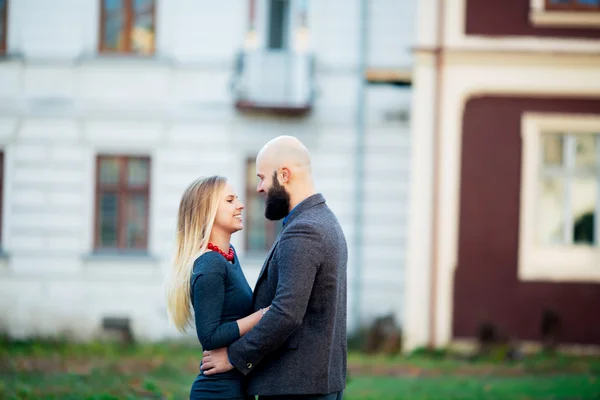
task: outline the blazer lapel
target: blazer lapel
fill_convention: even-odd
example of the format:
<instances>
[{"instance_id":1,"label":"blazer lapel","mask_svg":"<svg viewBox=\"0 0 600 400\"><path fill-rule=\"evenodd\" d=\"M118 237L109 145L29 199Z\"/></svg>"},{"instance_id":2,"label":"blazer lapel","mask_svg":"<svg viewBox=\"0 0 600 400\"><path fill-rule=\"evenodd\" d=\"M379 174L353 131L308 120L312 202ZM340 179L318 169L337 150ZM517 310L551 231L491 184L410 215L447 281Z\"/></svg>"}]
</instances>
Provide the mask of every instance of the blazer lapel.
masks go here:
<instances>
[{"instance_id":1,"label":"blazer lapel","mask_svg":"<svg viewBox=\"0 0 600 400\"><path fill-rule=\"evenodd\" d=\"M257 286L258 284L262 278L273 255L275 249L278 243L279 237L278 237L273 244L263 265L258 277L257 282Z\"/></svg>"},{"instance_id":2,"label":"blazer lapel","mask_svg":"<svg viewBox=\"0 0 600 400\"><path fill-rule=\"evenodd\" d=\"M260 283L267 269L269 263L272 257L274 251L278 242L278 237L272 246L264 263L260 272L253 291L252 296L252 302L253 310L255 307L255 303L257 299L258 291Z\"/></svg>"},{"instance_id":3,"label":"blazer lapel","mask_svg":"<svg viewBox=\"0 0 600 400\"><path fill-rule=\"evenodd\" d=\"M291 221L295 219L303 210L310 208L318 204L324 203L325 201L324 197L320 194L316 194L306 199L296 207L296 210L290 214L288 219L283 229L279 234L271 248L259 274L253 293L253 303L255 301L258 286L262 279L268 268L268 265L273 255L275 249L281 236L285 230L286 227L290 225Z\"/></svg>"}]
</instances>

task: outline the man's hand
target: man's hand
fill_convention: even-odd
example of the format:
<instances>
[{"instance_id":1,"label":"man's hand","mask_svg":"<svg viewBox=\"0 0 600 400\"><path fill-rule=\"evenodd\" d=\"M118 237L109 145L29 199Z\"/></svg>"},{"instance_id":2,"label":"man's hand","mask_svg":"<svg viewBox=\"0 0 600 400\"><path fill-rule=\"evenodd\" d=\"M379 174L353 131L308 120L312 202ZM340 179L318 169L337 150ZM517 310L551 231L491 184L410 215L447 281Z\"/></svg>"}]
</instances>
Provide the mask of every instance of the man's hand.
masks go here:
<instances>
[{"instance_id":1,"label":"man's hand","mask_svg":"<svg viewBox=\"0 0 600 400\"><path fill-rule=\"evenodd\" d=\"M203 354L201 369L204 375L211 375L226 372L232 370L234 367L230 364L227 353L227 348L221 348L210 351L204 351Z\"/></svg>"}]
</instances>

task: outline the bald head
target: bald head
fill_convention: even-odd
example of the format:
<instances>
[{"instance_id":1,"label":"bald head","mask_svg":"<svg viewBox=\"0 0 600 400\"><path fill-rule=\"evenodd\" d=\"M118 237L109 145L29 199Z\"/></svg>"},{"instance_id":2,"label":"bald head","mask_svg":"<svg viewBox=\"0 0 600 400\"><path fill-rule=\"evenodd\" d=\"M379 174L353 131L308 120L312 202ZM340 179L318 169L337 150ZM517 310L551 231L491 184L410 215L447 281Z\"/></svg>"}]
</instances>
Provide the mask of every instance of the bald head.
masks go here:
<instances>
[{"instance_id":1,"label":"bald head","mask_svg":"<svg viewBox=\"0 0 600 400\"><path fill-rule=\"evenodd\" d=\"M259 180L257 191L267 193L267 201L266 214L268 219L278 219L287 214L297 204L314 193L311 166L311 157L306 147L297 138L290 136L279 136L266 144L260 151L256 159L256 167ZM283 198L283 207L278 207L283 211L277 212L277 198Z\"/></svg>"},{"instance_id":2,"label":"bald head","mask_svg":"<svg viewBox=\"0 0 600 400\"><path fill-rule=\"evenodd\" d=\"M275 170L285 167L289 168L293 167L303 169L310 173L311 162L310 155L307 149L300 140L292 136L280 136L266 143L257 155L257 163L266 163Z\"/></svg>"}]
</instances>

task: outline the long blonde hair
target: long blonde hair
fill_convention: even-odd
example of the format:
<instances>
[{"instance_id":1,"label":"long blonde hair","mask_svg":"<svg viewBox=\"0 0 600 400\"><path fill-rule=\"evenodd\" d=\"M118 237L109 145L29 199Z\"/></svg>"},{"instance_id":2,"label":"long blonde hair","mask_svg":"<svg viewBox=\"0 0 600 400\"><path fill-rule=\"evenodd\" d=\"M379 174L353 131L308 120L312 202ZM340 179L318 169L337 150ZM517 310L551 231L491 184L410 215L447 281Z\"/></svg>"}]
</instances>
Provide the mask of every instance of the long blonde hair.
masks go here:
<instances>
[{"instance_id":1,"label":"long blonde hair","mask_svg":"<svg viewBox=\"0 0 600 400\"><path fill-rule=\"evenodd\" d=\"M167 285L167 305L169 316L179 331L184 332L192 321L190 287L190 281L193 270L193 265L196 258L207 251L208 243L217 212L219 199L226 184L226 178L219 176L212 176L195 180L184 192L180 202L177 219L176 247Z\"/></svg>"}]
</instances>

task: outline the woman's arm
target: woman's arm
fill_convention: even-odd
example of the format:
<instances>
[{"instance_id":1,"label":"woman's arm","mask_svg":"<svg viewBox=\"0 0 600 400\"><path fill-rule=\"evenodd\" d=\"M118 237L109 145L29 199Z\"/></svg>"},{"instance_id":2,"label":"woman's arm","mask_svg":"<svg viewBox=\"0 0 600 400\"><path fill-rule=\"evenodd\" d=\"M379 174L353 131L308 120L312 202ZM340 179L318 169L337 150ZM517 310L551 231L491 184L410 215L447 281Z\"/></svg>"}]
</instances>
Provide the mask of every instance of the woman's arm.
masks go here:
<instances>
[{"instance_id":1,"label":"woman's arm","mask_svg":"<svg viewBox=\"0 0 600 400\"><path fill-rule=\"evenodd\" d=\"M268 311L269 307L267 307L255 312L244 318L240 319L236 321L238 325L240 336L244 335L252 329L260 320L264 314Z\"/></svg>"},{"instance_id":2,"label":"woman's arm","mask_svg":"<svg viewBox=\"0 0 600 400\"><path fill-rule=\"evenodd\" d=\"M227 264L219 254L218 258L206 258L199 260L194 269L195 273L192 282L192 294L197 335L204 350L209 350L228 346L252 329L260 320L268 308L262 309L244 318L231 322L221 323L221 317L225 293L225 281Z\"/></svg>"},{"instance_id":3,"label":"woman's arm","mask_svg":"<svg viewBox=\"0 0 600 400\"><path fill-rule=\"evenodd\" d=\"M225 294L225 288L226 266L225 261L215 257L205 257L197 262L199 263L194 268L195 273L192 282L192 294L195 318L195 324L198 338L203 348L207 350L228 346L240 337L240 333L237 321L221 323L222 310Z\"/></svg>"}]
</instances>

